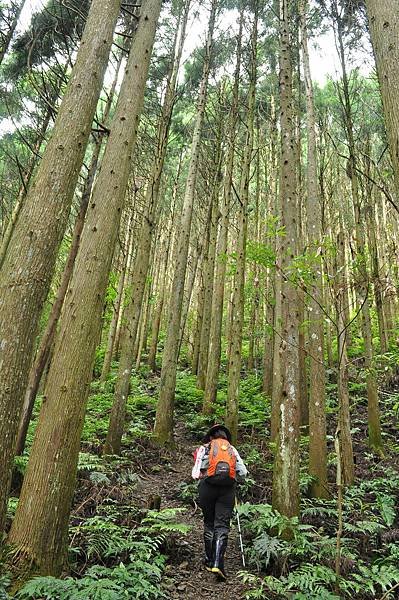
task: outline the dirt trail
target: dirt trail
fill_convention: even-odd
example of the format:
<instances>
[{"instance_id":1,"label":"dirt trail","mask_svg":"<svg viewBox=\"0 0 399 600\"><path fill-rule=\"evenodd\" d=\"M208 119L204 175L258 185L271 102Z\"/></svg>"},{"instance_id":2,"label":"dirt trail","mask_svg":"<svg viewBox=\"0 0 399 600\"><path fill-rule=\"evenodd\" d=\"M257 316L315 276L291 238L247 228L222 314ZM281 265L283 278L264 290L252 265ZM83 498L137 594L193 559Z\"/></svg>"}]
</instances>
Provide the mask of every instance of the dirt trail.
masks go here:
<instances>
[{"instance_id":1,"label":"dirt trail","mask_svg":"<svg viewBox=\"0 0 399 600\"><path fill-rule=\"evenodd\" d=\"M161 508L181 507L186 509L178 518L179 522L185 523L191 527L190 531L185 537L176 555L172 557L166 569L164 588L168 596L172 600L178 599L197 600L201 599L218 600L238 600L242 598L246 588L236 574L243 569L241 560L238 533L233 521L226 556L226 568L228 575L228 582L219 582L213 574L206 571L201 563L203 555L203 530L201 509L188 506L179 498L179 484L191 481L191 471L193 463L192 453L196 444L185 430L183 424L178 424L176 431L176 438L177 448L173 455L173 467L161 470L148 476L143 482L143 492L146 496L161 495Z\"/></svg>"}]
</instances>

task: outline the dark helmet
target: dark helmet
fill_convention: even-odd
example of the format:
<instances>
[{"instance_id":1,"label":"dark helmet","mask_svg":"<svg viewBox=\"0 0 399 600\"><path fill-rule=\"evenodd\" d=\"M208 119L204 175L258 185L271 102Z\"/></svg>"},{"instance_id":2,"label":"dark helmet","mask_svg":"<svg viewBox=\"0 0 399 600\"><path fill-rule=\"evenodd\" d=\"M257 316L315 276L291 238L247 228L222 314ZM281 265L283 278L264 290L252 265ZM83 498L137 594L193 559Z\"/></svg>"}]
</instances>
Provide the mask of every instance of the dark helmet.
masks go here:
<instances>
[{"instance_id":1,"label":"dark helmet","mask_svg":"<svg viewBox=\"0 0 399 600\"><path fill-rule=\"evenodd\" d=\"M232 441L232 437L230 432L228 428L222 424L214 424L208 431L205 436L204 441L207 444L210 440L211 436L219 430L223 431L226 434L228 442L231 443Z\"/></svg>"}]
</instances>

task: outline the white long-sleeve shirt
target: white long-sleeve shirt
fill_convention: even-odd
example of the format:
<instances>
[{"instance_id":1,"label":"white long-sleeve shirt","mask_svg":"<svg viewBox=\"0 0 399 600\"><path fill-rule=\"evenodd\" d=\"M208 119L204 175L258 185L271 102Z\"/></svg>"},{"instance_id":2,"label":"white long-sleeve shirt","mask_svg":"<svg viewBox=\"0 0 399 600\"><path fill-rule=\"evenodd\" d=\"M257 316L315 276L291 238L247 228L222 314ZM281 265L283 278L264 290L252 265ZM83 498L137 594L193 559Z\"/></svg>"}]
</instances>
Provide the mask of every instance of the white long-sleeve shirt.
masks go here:
<instances>
[{"instance_id":1,"label":"white long-sleeve shirt","mask_svg":"<svg viewBox=\"0 0 399 600\"><path fill-rule=\"evenodd\" d=\"M202 445L198 449L194 466L192 470L192 478L196 480L201 478L202 473L206 471L209 465L209 445ZM243 479L248 475L248 471L245 465L236 448L233 445L232 448L236 457L236 474L238 481Z\"/></svg>"}]
</instances>

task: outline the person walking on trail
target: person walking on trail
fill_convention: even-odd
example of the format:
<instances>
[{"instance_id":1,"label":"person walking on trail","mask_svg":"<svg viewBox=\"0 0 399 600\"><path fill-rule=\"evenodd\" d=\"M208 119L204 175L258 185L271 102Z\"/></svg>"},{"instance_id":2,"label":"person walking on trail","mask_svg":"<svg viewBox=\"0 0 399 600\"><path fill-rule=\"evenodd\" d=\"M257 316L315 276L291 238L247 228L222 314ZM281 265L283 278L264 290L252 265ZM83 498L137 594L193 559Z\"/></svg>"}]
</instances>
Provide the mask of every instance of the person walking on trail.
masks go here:
<instances>
[{"instance_id":1,"label":"person walking on trail","mask_svg":"<svg viewBox=\"0 0 399 600\"><path fill-rule=\"evenodd\" d=\"M199 503L203 513L204 523L205 568L224 580L227 578L224 565L224 557L227 546L230 527L230 522L234 508L237 481L242 481L247 475L247 470L237 450L231 443L231 434L228 428L223 425L216 424L206 434L202 444L194 453L195 464L192 470L192 478L199 481Z\"/></svg>"}]
</instances>

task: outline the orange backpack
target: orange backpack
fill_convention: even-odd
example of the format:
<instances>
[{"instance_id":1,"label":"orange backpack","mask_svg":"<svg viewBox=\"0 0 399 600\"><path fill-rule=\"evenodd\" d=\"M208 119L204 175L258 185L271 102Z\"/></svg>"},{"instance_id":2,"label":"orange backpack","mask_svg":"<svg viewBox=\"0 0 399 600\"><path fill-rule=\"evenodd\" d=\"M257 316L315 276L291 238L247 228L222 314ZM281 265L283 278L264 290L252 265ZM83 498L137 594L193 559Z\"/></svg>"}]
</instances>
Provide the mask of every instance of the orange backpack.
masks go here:
<instances>
[{"instance_id":1,"label":"orange backpack","mask_svg":"<svg viewBox=\"0 0 399 600\"><path fill-rule=\"evenodd\" d=\"M236 456L232 446L226 439L219 438L211 441L209 453L209 466L207 470L207 477L210 478L209 482L217 484L226 485L234 482L236 475Z\"/></svg>"}]
</instances>

